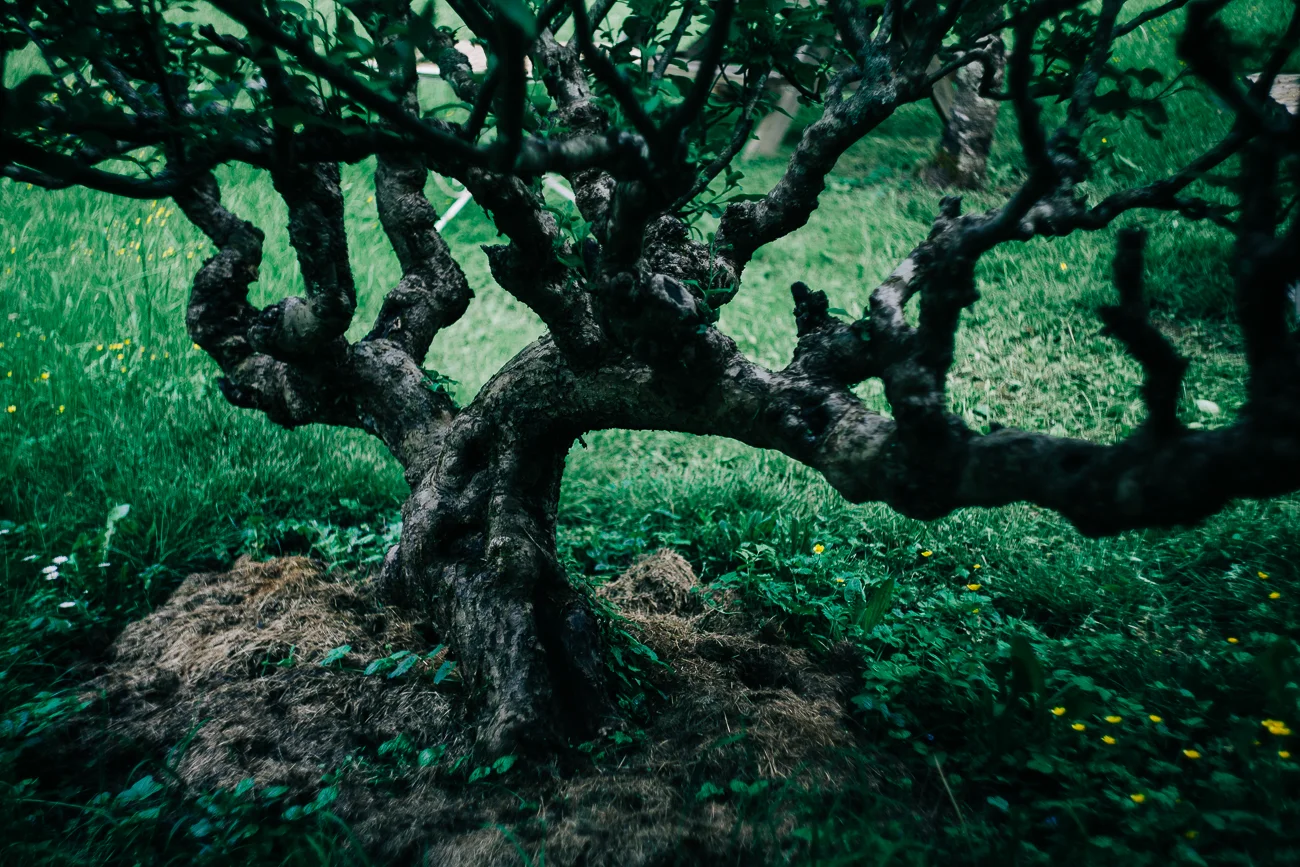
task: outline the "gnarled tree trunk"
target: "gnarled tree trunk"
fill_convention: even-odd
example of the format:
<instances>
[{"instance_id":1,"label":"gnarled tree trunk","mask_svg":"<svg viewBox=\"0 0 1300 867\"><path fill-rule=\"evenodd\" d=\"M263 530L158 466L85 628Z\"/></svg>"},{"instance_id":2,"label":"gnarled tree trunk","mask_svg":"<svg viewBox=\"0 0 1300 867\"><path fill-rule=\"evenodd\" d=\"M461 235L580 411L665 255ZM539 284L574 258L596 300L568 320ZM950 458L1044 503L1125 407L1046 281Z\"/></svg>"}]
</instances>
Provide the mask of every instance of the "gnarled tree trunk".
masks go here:
<instances>
[{"instance_id":1,"label":"gnarled tree trunk","mask_svg":"<svg viewBox=\"0 0 1300 867\"><path fill-rule=\"evenodd\" d=\"M586 738L606 722L610 707L605 691L600 629L583 595L572 588L556 557L556 515L565 454L572 439L547 428L544 407L530 406L526 395L517 406L488 405L463 414L448 433L435 466L416 485L404 507L401 542L391 550L381 573L382 588L389 601L427 615L453 649L468 691L470 706L481 712L480 743L489 753L505 753L533 747L562 745L568 736Z\"/></svg>"}]
</instances>

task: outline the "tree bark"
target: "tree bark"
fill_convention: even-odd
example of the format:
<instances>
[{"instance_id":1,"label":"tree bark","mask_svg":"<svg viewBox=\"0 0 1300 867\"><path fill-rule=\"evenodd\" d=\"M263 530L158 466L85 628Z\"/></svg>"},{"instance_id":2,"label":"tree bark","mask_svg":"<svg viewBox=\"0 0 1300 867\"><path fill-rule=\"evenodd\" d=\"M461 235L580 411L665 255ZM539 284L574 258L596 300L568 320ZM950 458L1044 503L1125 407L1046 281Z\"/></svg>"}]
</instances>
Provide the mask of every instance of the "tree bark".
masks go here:
<instances>
[{"instance_id":1,"label":"tree bark","mask_svg":"<svg viewBox=\"0 0 1300 867\"><path fill-rule=\"evenodd\" d=\"M401 540L389 553L380 577L382 593L393 603L427 616L459 665L469 709L478 720L479 748L488 756L551 749L573 739L588 739L611 715L604 677L601 630L585 596L571 586L556 554L556 520L564 460L573 438L553 430L514 398L526 393L531 371L507 368L488 389L499 398L477 401L454 422L431 469L415 487L404 507Z\"/></svg>"}]
</instances>

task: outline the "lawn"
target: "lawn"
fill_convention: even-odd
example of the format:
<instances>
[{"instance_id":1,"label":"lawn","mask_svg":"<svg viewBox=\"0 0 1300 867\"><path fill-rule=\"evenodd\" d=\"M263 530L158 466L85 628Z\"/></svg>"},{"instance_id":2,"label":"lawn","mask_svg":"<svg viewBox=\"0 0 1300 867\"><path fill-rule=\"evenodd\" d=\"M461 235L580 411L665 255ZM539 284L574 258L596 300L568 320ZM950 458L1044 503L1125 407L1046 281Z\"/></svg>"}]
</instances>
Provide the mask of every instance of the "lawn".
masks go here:
<instances>
[{"instance_id":1,"label":"lawn","mask_svg":"<svg viewBox=\"0 0 1300 867\"><path fill-rule=\"evenodd\" d=\"M1294 639L1300 631L1300 497L1234 505L1199 527L1088 540L1052 514L1027 506L963 511L930 524L905 519L882 506L845 504L817 475L782 457L722 441L671 434L612 431L590 435L570 453L562 503L561 551L575 581L599 583L661 546L678 550L704 580L730 589L816 655L850 641L861 659L861 689L851 702L866 745L854 761L895 770L832 793L757 786L764 774L715 782L689 797L753 798L755 816L779 806L793 818L794 860L806 864L1002 862L1283 864L1300 862L1300 706ZM400 470L374 439L324 427L286 431L221 399L215 365L185 336L184 309L189 279L211 249L169 202L130 202L80 190L48 193L0 180L0 765L0 836L13 848L4 863L105 863L230 858L177 825L206 794L166 787L125 798L95 775L18 778L21 757L41 748L41 732L78 708L71 689L88 677L122 627L159 606L187 573L227 566L238 556L307 553L363 576L382 558L407 490ZM1095 308L1111 301L1112 230L998 249L980 263L981 301L963 319L950 391L952 408L978 429L992 422L1104 441L1123 436L1142 420L1137 368L1101 331ZM852 312L925 234L941 195L918 178L939 132L932 110L908 106L845 156L809 225L757 255L720 324L759 363L784 366L795 342L789 283L800 279ZM1192 362L1180 407L1185 421L1208 428L1230 423L1243 399L1241 341L1232 319L1227 232L1173 215L1136 213L1120 221L1152 230L1147 266L1157 323ZM453 380L462 403L543 328L539 320L491 282L480 246L496 238L484 214L472 204L445 231L477 295L464 319L440 334L425 365ZM1198 91L1170 98L1170 122L1156 142L1131 121L1093 130L1098 153L1114 146L1140 178L1177 167L1225 128L1224 115ZM377 221L369 165L344 167L350 236L360 304L352 336L363 335L399 270ZM268 231L258 304L300 291L281 204L263 175L232 167L221 176L227 201ZM347 860L341 830L282 818L267 860ZM1021 174L1011 117L1004 111L988 191L966 197L968 209L999 203ZM1177 71L1168 25L1148 25L1124 41L1120 60ZM1233 4L1238 23L1277 33L1288 3ZM770 187L784 160L747 163L746 192ZM435 177L428 195L444 208L457 192ZM878 381L860 387L870 405L888 412ZM1102 174L1089 193L1099 196L1127 178Z\"/></svg>"}]
</instances>

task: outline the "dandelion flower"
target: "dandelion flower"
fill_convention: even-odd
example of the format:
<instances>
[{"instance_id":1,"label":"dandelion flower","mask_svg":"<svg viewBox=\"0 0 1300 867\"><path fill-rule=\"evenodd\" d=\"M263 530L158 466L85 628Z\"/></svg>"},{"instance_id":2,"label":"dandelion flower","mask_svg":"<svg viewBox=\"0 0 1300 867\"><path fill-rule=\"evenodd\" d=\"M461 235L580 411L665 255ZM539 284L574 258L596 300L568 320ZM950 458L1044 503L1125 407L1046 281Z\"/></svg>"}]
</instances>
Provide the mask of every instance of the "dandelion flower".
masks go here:
<instances>
[{"instance_id":1,"label":"dandelion flower","mask_svg":"<svg viewBox=\"0 0 1300 867\"><path fill-rule=\"evenodd\" d=\"M1102 738L1103 742L1109 745L1114 745L1117 739L1109 735L1107 735Z\"/></svg>"},{"instance_id":2,"label":"dandelion flower","mask_svg":"<svg viewBox=\"0 0 1300 867\"><path fill-rule=\"evenodd\" d=\"M1077 722L1072 724L1071 728L1076 731L1082 731L1086 729L1086 725L1081 722Z\"/></svg>"},{"instance_id":3,"label":"dandelion flower","mask_svg":"<svg viewBox=\"0 0 1300 867\"><path fill-rule=\"evenodd\" d=\"M847 579L841 578L836 578L835 581L838 584L844 584L846 580Z\"/></svg>"},{"instance_id":4,"label":"dandelion flower","mask_svg":"<svg viewBox=\"0 0 1300 867\"><path fill-rule=\"evenodd\" d=\"M1122 717L1118 715L1109 715L1105 717L1105 721L1112 724L1116 724L1122 721Z\"/></svg>"},{"instance_id":5,"label":"dandelion flower","mask_svg":"<svg viewBox=\"0 0 1300 867\"><path fill-rule=\"evenodd\" d=\"M922 557L929 557L934 553L930 550L924 550L920 553Z\"/></svg>"},{"instance_id":6,"label":"dandelion flower","mask_svg":"<svg viewBox=\"0 0 1300 867\"><path fill-rule=\"evenodd\" d=\"M1291 759L1291 753L1286 750L1282 750L1278 752L1279 757L1283 759Z\"/></svg>"},{"instance_id":7,"label":"dandelion flower","mask_svg":"<svg viewBox=\"0 0 1300 867\"><path fill-rule=\"evenodd\" d=\"M981 564L975 563L977 564L973 564L972 569L977 570L982 569Z\"/></svg>"},{"instance_id":8,"label":"dandelion flower","mask_svg":"<svg viewBox=\"0 0 1300 867\"><path fill-rule=\"evenodd\" d=\"M1108 143L1107 137L1106 139L1104 136L1101 140L1101 143L1105 144Z\"/></svg>"},{"instance_id":9,"label":"dandelion flower","mask_svg":"<svg viewBox=\"0 0 1300 867\"><path fill-rule=\"evenodd\" d=\"M1235 637L1228 637L1227 642L1231 644L1239 644L1239 639Z\"/></svg>"},{"instance_id":10,"label":"dandelion flower","mask_svg":"<svg viewBox=\"0 0 1300 867\"><path fill-rule=\"evenodd\" d=\"M40 375L40 379L43 380L48 380L50 376L51 375L47 372L42 372Z\"/></svg>"},{"instance_id":11,"label":"dandelion flower","mask_svg":"<svg viewBox=\"0 0 1300 867\"><path fill-rule=\"evenodd\" d=\"M120 368L120 372L124 374L127 373L127 368L124 366Z\"/></svg>"},{"instance_id":12,"label":"dandelion flower","mask_svg":"<svg viewBox=\"0 0 1300 867\"><path fill-rule=\"evenodd\" d=\"M117 356L117 360L122 361L124 358L124 354L118 354Z\"/></svg>"},{"instance_id":13,"label":"dandelion flower","mask_svg":"<svg viewBox=\"0 0 1300 867\"><path fill-rule=\"evenodd\" d=\"M1277 591L1274 591L1269 594L1269 599L1276 599L1280 598L1281 594Z\"/></svg>"},{"instance_id":14,"label":"dandelion flower","mask_svg":"<svg viewBox=\"0 0 1300 867\"><path fill-rule=\"evenodd\" d=\"M156 361L157 359L157 355L155 354L151 354L150 357L150 361Z\"/></svg>"},{"instance_id":15,"label":"dandelion flower","mask_svg":"<svg viewBox=\"0 0 1300 867\"><path fill-rule=\"evenodd\" d=\"M198 343L193 343L192 347L194 351L195 350L199 350L201 348Z\"/></svg>"},{"instance_id":16,"label":"dandelion flower","mask_svg":"<svg viewBox=\"0 0 1300 867\"><path fill-rule=\"evenodd\" d=\"M1266 580L1270 577L1268 573L1262 571L1258 571L1256 576L1262 580Z\"/></svg>"},{"instance_id":17,"label":"dandelion flower","mask_svg":"<svg viewBox=\"0 0 1300 867\"><path fill-rule=\"evenodd\" d=\"M1068 264L1062 261L1059 265L1060 271L1064 272L1068 271Z\"/></svg>"},{"instance_id":18,"label":"dandelion flower","mask_svg":"<svg viewBox=\"0 0 1300 867\"><path fill-rule=\"evenodd\" d=\"M1150 714L1149 717L1150 721L1157 724L1163 721L1162 717L1156 714Z\"/></svg>"},{"instance_id":19,"label":"dandelion flower","mask_svg":"<svg viewBox=\"0 0 1300 867\"><path fill-rule=\"evenodd\" d=\"M59 405L57 409L58 414L63 414L65 411L65 406L63 405Z\"/></svg>"},{"instance_id":20,"label":"dandelion flower","mask_svg":"<svg viewBox=\"0 0 1300 867\"><path fill-rule=\"evenodd\" d=\"M1066 712L1066 708L1062 706L1058 706L1051 709L1052 714L1056 716L1063 716Z\"/></svg>"},{"instance_id":21,"label":"dandelion flower","mask_svg":"<svg viewBox=\"0 0 1300 867\"><path fill-rule=\"evenodd\" d=\"M966 589L969 591L978 591L982 585L978 583L971 583L966 585Z\"/></svg>"},{"instance_id":22,"label":"dandelion flower","mask_svg":"<svg viewBox=\"0 0 1300 867\"><path fill-rule=\"evenodd\" d=\"M6 412L11 414L16 412L16 405L11 404L6 407Z\"/></svg>"},{"instance_id":23,"label":"dandelion flower","mask_svg":"<svg viewBox=\"0 0 1300 867\"><path fill-rule=\"evenodd\" d=\"M1146 799L1145 794L1141 793L1134 793L1129 796L1131 800L1135 803L1139 804L1143 803Z\"/></svg>"},{"instance_id":24,"label":"dandelion flower","mask_svg":"<svg viewBox=\"0 0 1300 867\"><path fill-rule=\"evenodd\" d=\"M813 546L813 553L818 555L822 554L825 550L825 546L819 543Z\"/></svg>"},{"instance_id":25,"label":"dandelion flower","mask_svg":"<svg viewBox=\"0 0 1300 867\"><path fill-rule=\"evenodd\" d=\"M1195 760L1201 758L1201 753L1194 749L1183 749L1183 754L1189 759Z\"/></svg>"},{"instance_id":26,"label":"dandelion flower","mask_svg":"<svg viewBox=\"0 0 1300 867\"><path fill-rule=\"evenodd\" d=\"M97 352L98 351L103 351L104 346L102 345L104 344L97 344L95 348Z\"/></svg>"}]
</instances>

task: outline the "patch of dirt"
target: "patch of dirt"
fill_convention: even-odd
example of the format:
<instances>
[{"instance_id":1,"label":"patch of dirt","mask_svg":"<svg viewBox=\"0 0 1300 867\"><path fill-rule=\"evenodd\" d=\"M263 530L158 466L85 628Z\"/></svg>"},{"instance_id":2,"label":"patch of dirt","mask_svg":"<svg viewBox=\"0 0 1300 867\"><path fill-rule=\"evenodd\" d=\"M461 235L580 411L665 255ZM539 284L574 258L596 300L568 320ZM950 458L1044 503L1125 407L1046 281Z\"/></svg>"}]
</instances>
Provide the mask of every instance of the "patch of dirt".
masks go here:
<instances>
[{"instance_id":1,"label":"patch of dirt","mask_svg":"<svg viewBox=\"0 0 1300 867\"><path fill-rule=\"evenodd\" d=\"M700 586L686 560L666 549L650 556L599 591L623 610L625 625L668 666L653 667L642 724L547 765L521 759L506 775L472 783L446 769L456 757L472 755L472 735L460 721L456 693L424 676L442 660L428 660L404 677L363 676L359 669L396 649L431 650L413 625L371 599L369 586L329 573L303 557L257 563L243 559L229 573L193 575L158 612L126 629L114 646L111 664L87 689L103 698L64 748L126 773L144 756L168 761L192 792L232 787L248 776L261 786L285 785L302 804L320 790L323 774L340 768L338 800L329 808L347 824L375 863L481 867L522 863L521 850L537 863L572 865L758 864L785 860L800 844L788 836L798 821L774 797L760 803L728 789L730 781L767 781L769 795L785 784L834 796L843 779L862 772L850 759L856 730L844 706L861 665L848 652L815 662L805 651L755 637L773 632ZM445 745L446 755L437 767L397 766L378 755L379 745L401 734L417 750ZM316 664L328 651L343 644L352 645L342 668ZM698 797L705 782L724 790Z\"/></svg>"}]
</instances>

